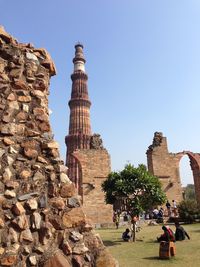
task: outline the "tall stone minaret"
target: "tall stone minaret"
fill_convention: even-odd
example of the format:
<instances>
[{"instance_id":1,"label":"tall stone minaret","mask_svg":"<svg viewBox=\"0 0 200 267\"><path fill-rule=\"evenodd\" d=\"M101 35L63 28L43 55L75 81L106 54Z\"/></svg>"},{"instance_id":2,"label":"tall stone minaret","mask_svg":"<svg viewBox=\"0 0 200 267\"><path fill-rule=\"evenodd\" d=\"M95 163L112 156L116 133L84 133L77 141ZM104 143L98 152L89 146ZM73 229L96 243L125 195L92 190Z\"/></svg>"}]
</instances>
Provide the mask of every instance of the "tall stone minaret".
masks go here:
<instances>
[{"instance_id":1,"label":"tall stone minaret","mask_svg":"<svg viewBox=\"0 0 200 267\"><path fill-rule=\"evenodd\" d=\"M91 134L90 115L90 109L91 103L89 99L88 92L87 83L88 77L85 71L85 60L83 52L83 45L79 43L75 45L75 56L73 59L74 66L74 70L71 76L72 84L71 98L69 102L70 114L69 129L69 133L66 137L65 140L67 148L66 163L68 167L68 174L70 179L74 182L80 195L82 192L82 185L80 169L77 160L71 154L77 149L90 149L90 145L92 133Z\"/></svg>"}]
</instances>

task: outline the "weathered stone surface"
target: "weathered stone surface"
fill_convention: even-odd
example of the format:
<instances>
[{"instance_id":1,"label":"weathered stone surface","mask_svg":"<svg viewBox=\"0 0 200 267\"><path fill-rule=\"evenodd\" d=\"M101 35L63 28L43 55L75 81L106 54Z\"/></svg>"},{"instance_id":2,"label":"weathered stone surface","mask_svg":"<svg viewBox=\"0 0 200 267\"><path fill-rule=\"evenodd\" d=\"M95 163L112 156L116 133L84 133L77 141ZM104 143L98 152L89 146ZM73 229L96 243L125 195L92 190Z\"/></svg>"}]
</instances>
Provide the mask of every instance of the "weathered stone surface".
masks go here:
<instances>
[{"instance_id":1,"label":"weathered stone surface","mask_svg":"<svg viewBox=\"0 0 200 267\"><path fill-rule=\"evenodd\" d=\"M49 216L49 220L50 222L56 230L63 230L64 228L63 222L62 221L61 216L56 215L54 214L53 216Z\"/></svg>"},{"instance_id":2,"label":"weathered stone surface","mask_svg":"<svg viewBox=\"0 0 200 267\"><path fill-rule=\"evenodd\" d=\"M23 254L28 255L30 254L30 250L28 246L25 245L23 248Z\"/></svg>"},{"instance_id":3,"label":"weathered stone surface","mask_svg":"<svg viewBox=\"0 0 200 267\"><path fill-rule=\"evenodd\" d=\"M69 228L78 226L83 225L84 225L86 221L85 219L85 215L82 210L81 208L72 208L74 209L70 209L72 210L68 212L65 212L62 218L63 224L65 227Z\"/></svg>"},{"instance_id":4,"label":"weathered stone surface","mask_svg":"<svg viewBox=\"0 0 200 267\"><path fill-rule=\"evenodd\" d=\"M5 225L5 224L2 218L0 218L0 229L2 229Z\"/></svg>"},{"instance_id":5,"label":"weathered stone surface","mask_svg":"<svg viewBox=\"0 0 200 267\"><path fill-rule=\"evenodd\" d=\"M66 257L59 251L54 255L49 259L49 260L45 262L44 267L69 267L72 265L70 264L69 263Z\"/></svg>"},{"instance_id":6,"label":"weathered stone surface","mask_svg":"<svg viewBox=\"0 0 200 267\"><path fill-rule=\"evenodd\" d=\"M18 243L15 243L11 245L6 251L6 253L11 254L15 254L16 255L18 253L20 246Z\"/></svg>"},{"instance_id":7,"label":"weathered stone surface","mask_svg":"<svg viewBox=\"0 0 200 267\"><path fill-rule=\"evenodd\" d=\"M9 153L13 154L17 154L18 151L13 147L11 145L9 148Z\"/></svg>"},{"instance_id":8,"label":"weathered stone surface","mask_svg":"<svg viewBox=\"0 0 200 267\"><path fill-rule=\"evenodd\" d=\"M4 39L2 40L5 40L7 42L12 42L12 41L16 42L16 40L9 34L5 31L3 26L0 26L0 37Z\"/></svg>"},{"instance_id":9,"label":"weathered stone surface","mask_svg":"<svg viewBox=\"0 0 200 267\"><path fill-rule=\"evenodd\" d=\"M21 215L15 218L12 222L14 225L18 226L20 230L23 230L28 228L29 226L28 219L26 215L24 214Z\"/></svg>"},{"instance_id":10,"label":"weathered stone surface","mask_svg":"<svg viewBox=\"0 0 200 267\"><path fill-rule=\"evenodd\" d=\"M22 204L18 202L15 204L14 205L12 209L13 213L18 216L25 213L25 210Z\"/></svg>"},{"instance_id":11,"label":"weathered stone surface","mask_svg":"<svg viewBox=\"0 0 200 267\"><path fill-rule=\"evenodd\" d=\"M9 198L13 198L16 197L16 193L14 191L10 190L6 190L4 194L5 196L5 197Z\"/></svg>"},{"instance_id":12,"label":"weathered stone surface","mask_svg":"<svg viewBox=\"0 0 200 267\"><path fill-rule=\"evenodd\" d=\"M35 252L38 254L43 254L44 253L44 249L42 247L38 246L36 247L34 247L33 250Z\"/></svg>"},{"instance_id":13,"label":"weathered stone surface","mask_svg":"<svg viewBox=\"0 0 200 267\"><path fill-rule=\"evenodd\" d=\"M21 201L23 201L31 198L34 197L38 196L40 194L38 192L34 192L32 193L26 194L19 196L18 195L18 200Z\"/></svg>"},{"instance_id":14,"label":"weathered stone surface","mask_svg":"<svg viewBox=\"0 0 200 267\"><path fill-rule=\"evenodd\" d=\"M53 205L51 206L57 209L62 210L65 208L65 203L63 199L61 198L53 198L50 200L50 204Z\"/></svg>"},{"instance_id":15,"label":"weathered stone surface","mask_svg":"<svg viewBox=\"0 0 200 267\"><path fill-rule=\"evenodd\" d=\"M42 208L46 208L47 206L47 195L45 194L41 194L40 198L39 199L39 207Z\"/></svg>"},{"instance_id":16,"label":"weathered stone surface","mask_svg":"<svg viewBox=\"0 0 200 267\"><path fill-rule=\"evenodd\" d=\"M74 231L73 230L70 234L70 239L71 239L76 242L82 240L83 239L83 235L78 232Z\"/></svg>"},{"instance_id":17,"label":"weathered stone surface","mask_svg":"<svg viewBox=\"0 0 200 267\"><path fill-rule=\"evenodd\" d=\"M24 170L19 174L21 175L19 175L21 179L26 180L31 177L31 171L29 170Z\"/></svg>"},{"instance_id":18,"label":"weathered stone surface","mask_svg":"<svg viewBox=\"0 0 200 267\"><path fill-rule=\"evenodd\" d=\"M62 185L60 193L61 197L65 198L70 197L72 197L75 193L75 187L73 183L69 184L66 184Z\"/></svg>"},{"instance_id":19,"label":"weathered stone surface","mask_svg":"<svg viewBox=\"0 0 200 267\"><path fill-rule=\"evenodd\" d=\"M19 103L17 101L13 101L9 103L8 102L9 109L13 111L15 110L19 110Z\"/></svg>"},{"instance_id":20,"label":"weathered stone surface","mask_svg":"<svg viewBox=\"0 0 200 267\"><path fill-rule=\"evenodd\" d=\"M43 157L39 156L38 155L37 161L42 163L47 164L48 163L47 160L46 161Z\"/></svg>"},{"instance_id":21,"label":"weathered stone surface","mask_svg":"<svg viewBox=\"0 0 200 267\"><path fill-rule=\"evenodd\" d=\"M9 234L8 238L11 243L17 243L18 241L18 234L13 228L9 228Z\"/></svg>"},{"instance_id":22,"label":"weathered stone surface","mask_svg":"<svg viewBox=\"0 0 200 267\"><path fill-rule=\"evenodd\" d=\"M25 102L26 103L31 101L31 97L29 96L19 96L18 99L19 102Z\"/></svg>"},{"instance_id":23,"label":"weathered stone surface","mask_svg":"<svg viewBox=\"0 0 200 267\"><path fill-rule=\"evenodd\" d=\"M40 229L41 225L42 219L41 215L37 212L34 212L31 216L31 225L32 229Z\"/></svg>"},{"instance_id":24,"label":"weathered stone surface","mask_svg":"<svg viewBox=\"0 0 200 267\"><path fill-rule=\"evenodd\" d=\"M36 210L38 208L38 204L36 199L29 199L28 201L27 199L26 206L31 210Z\"/></svg>"},{"instance_id":25,"label":"weathered stone surface","mask_svg":"<svg viewBox=\"0 0 200 267\"><path fill-rule=\"evenodd\" d=\"M1 260L0 258L0 262L1 266L13 266L13 263L14 265L17 261L17 256L15 255L5 255Z\"/></svg>"},{"instance_id":26,"label":"weathered stone surface","mask_svg":"<svg viewBox=\"0 0 200 267\"><path fill-rule=\"evenodd\" d=\"M25 122L27 119L27 113L23 112L19 112L16 117L16 119L20 122Z\"/></svg>"},{"instance_id":27,"label":"weathered stone surface","mask_svg":"<svg viewBox=\"0 0 200 267\"><path fill-rule=\"evenodd\" d=\"M5 124L0 126L0 130L2 134L9 135L15 135L16 133L16 125L13 123L9 123L11 124Z\"/></svg>"},{"instance_id":28,"label":"weathered stone surface","mask_svg":"<svg viewBox=\"0 0 200 267\"><path fill-rule=\"evenodd\" d=\"M85 243L80 243L82 244L76 244L73 248L72 252L74 253L72 254L76 254L80 255L85 253L89 251L89 249L83 244Z\"/></svg>"},{"instance_id":29,"label":"weathered stone surface","mask_svg":"<svg viewBox=\"0 0 200 267\"><path fill-rule=\"evenodd\" d=\"M72 198L68 198L67 203L68 207L72 208L76 207L80 207L81 205L80 200L76 197L70 197Z\"/></svg>"},{"instance_id":30,"label":"weathered stone surface","mask_svg":"<svg viewBox=\"0 0 200 267\"><path fill-rule=\"evenodd\" d=\"M37 265L37 260L36 256L32 255L33 256L29 256L28 259L31 266L33 266Z\"/></svg>"},{"instance_id":31,"label":"weathered stone surface","mask_svg":"<svg viewBox=\"0 0 200 267\"><path fill-rule=\"evenodd\" d=\"M24 151L25 156L26 156L31 159L37 158L38 154L38 151L34 149L29 148L25 148Z\"/></svg>"},{"instance_id":32,"label":"weathered stone surface","mask_svg":"<svg viewBox=\"0 0 200 267\"><path fill-rule=\"evenodd\" d=\"M4 254L5 250L4 248L0 247L0 255Z\"/></svg>"},{"instance_id":33,"label":"weathered stone surface","mask_svg":"<svg viewBox=\"0 0 200 267\"><path fill-rule=\"evenodd\" d=\"M43 146L44 148L55 149L59 148L59 144L57 142L53 141L45 144L44 142Z\"/></svg>"},{"instance_id":34,"label":"weathered stone surface","mask_svg":"<svg viewBox=\"0 0 200 267\"><path fill-rule=\"evenodd\" d=\"M23 111L28 113L29 111L29 106L26 104L22 104L22 107Z\"/></svg>"},{"instance_id":35,"label":"weathered stone surface","mask_svg":"<svg viewBox=\"0 0 200 267\"><path fill-rule=\"evenodd\" d=\"M75 255L74 257L73 255L72 262L73 266L80 267L84 266L84 262L82 258L83 257L81 257L77 255Z\"/></svg>"},{"instance_id":36,"label":"weathered stone surface","mask_svg":"<svg viewBox=\"0 0 200 267\"><path fill-rule=\"evenodd\" d=\"M62 246L62 250L65 255L69 255L72 254L72 249L69 244L69 242L65 241L64 242Z\"/></svg>"},{"instance_id":37,"label":"weathered stone surface","mask_svg":"<svg viewBox=\"0 0 200 267\"><path fill-rule=\"evenodd\" d=\"M7 181L5 180L10 180L12 176L12 171L11 173L10 168L7 167L4 172L3 175L4 180Z\"/></svg>"},{"instance_id":38,"label":"weathered stone surface","mask_svg":"<svg viewBox=\"0 0 200 267\"><path fill-rule=\"evenodd\" d=\"M33 242L34 240L31 232L30 229L25 229L27 230L22 231L20 236L20 240L21 242L25 241L29 242Z\"/></svg>"},{"instance_id":39,"label":"weathered stone surface","mask_svg":"<svg viewBox=\"0 0 200 267\"><path fill-rule=\"evenodd\" d=\"M101 251L100 252L100 253L97 259L96 263L96 267L103 267L107 266L112 267L119 267L119 264L117 262L111 255L108 251L109 250L105 249Z\"/></svg>"},{"instance_id":40,"label":"weathered stone surface","mask_svg":"<svg viewBox=\"0 0 200 267\"><path fill-rule=\"evenodd\" d=\"M44 180L45 178L43 174L41 172L37 171L34 175L33 180L35 181L40 180Z\"/></svg>"},{"instance_id":41,"label":"weathered stone surface","mask_svg":"<svg viewBox=\"0 0 200 267\"><path fill-rule=\"evenodd\" d=\"M63 183L71 183L70 179L68 177L65 173L61 173L60 176L60 181Z\"/></svg>"},{"instance_id":42,"label":"weathered stone surface","mask_svg":"<svg viewBox=\"0 0 200 267\"><path fill-rule=\"evenodd\" d=\"M7 137L5 137L4 136L3 141L6 145L10 145L14 144L14 141L11 139Z\"/></svg>"},{"instance_id":43,"label":"weathered stone surface","mask_svg":"<svg viewBox=\"0 0 200 267\"><path fill-rule=\"evenodd\" d=\"M16 96L12 93L10 93L7 98L7 99L11 101L15 101L16 100Z\"/></svg>"},{"instance_id":44,"label":"weathered stone surface","mask_svg":"<svg viewBox=\"0 0 200 267\"><path fill-rule=\"evenodd\" d=\"M64 165L60 165L59 168L60 173L67 173L68 169L68 167Z\"/></svg>"},{"instance_id":45,"label":"weathered stone surface","mask_svg":"<svg viewBox=\"0 0 200 267\"><path fill-rule=\"evenodd\" d=\"M9 165L13 165L11 164L15 161L14 160L12 157L8 156L7 155L6 161L7 159L7 164Z\"/></svg>"},{"instance_id":46,"label":"weathered stone surface","mask_svg":"<svg viewBox=\"0 0 200 267\"><path fill-rule=\"evenodd\" d=\"M15 181L10 180L6 180L8 181L5 181L5 184L6 188L11 189L17 189L19 187L19 183Z\"/></svg>"}]
</instances>

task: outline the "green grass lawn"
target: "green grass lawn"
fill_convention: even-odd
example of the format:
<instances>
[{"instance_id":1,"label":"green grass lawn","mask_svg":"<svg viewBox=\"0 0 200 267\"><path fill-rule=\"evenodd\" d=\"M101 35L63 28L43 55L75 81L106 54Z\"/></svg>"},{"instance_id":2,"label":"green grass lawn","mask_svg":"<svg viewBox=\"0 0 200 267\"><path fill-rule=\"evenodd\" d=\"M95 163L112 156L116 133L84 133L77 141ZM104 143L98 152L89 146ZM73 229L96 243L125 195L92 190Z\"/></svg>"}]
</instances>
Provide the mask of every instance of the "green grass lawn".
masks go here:
<instances>
[{"instance_id":1,"label":"green grass lawn","mask_svg":"<svg viewBox=\"0 0 200 267\"><path fill-rule=\"evenodd\" d=\"M113 256L118 260L120 267L145 267L170 266L193 267L200 267L200 224L193 224L189 225L184 225L185 230L186 230L192 239L189 240L180 241L175 243L176 249L176 256L168 260L163 260L159 259L159 243L155 242L156 237L163 233L162 228L161 230L162 225L158 226L143 226L141 231L136 234L136 242L123 242L121 239L121 235L125 228L115 229L98 229L97 233L98 232L103 240L104 244L110 251ZM174 226L171 226L172 230L176 230Z\"/></svg>"}]
</instances>

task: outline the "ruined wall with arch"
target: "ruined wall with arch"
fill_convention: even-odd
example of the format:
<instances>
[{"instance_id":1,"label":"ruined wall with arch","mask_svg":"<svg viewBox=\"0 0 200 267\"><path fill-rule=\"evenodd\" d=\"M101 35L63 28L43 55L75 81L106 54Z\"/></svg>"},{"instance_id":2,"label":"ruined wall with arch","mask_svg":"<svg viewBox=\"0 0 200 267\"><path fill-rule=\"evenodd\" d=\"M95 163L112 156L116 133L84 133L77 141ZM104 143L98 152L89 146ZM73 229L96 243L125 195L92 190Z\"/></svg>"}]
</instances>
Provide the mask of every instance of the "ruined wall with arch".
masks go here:
<instances>
[{"instance_id":1,"label":"ruined wall with arch","mask_svg":"<svg viewBox=\"0 0 200 267\"><path fill-rule=\"evenodd\" d=\"M200 153L194 153L189 151L185 151L177 153L172 153L168 152L167 140L161 132L155 132L152 144L148 148L147 153L147 159L148 169L151 173L159 178L162 184L163 189L166 194L168 199L171 201L174 199L179 202L183 199L183 195L181 181L180 177L179 164L181 159L185 154L189 157L191 169L193 174L194 183L196 196L198 203L200 203Z\"/></svg>"}]
</instances>

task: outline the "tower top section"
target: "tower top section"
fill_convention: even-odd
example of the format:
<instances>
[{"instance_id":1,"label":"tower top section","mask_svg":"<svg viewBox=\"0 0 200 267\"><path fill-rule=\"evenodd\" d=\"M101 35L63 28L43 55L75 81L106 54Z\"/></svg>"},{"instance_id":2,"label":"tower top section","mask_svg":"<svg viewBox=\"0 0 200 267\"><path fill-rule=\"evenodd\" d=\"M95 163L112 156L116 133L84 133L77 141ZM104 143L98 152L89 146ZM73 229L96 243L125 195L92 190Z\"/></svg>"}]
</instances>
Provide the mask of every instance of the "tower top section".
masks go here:
<instances>
[{"instance_id":1,"label":"tower top section","mask_svg":"<svg viewBox=\"0 0 200 267\"><path fill-rule=\"evenodd\" d=\"M75 57L73 58L74 68L74 72L80 71L85 73L85 63L86 61L84 57L83 50L83 45L81 43L77 43L75 46Z\"/></svg>"}]
</instances>

